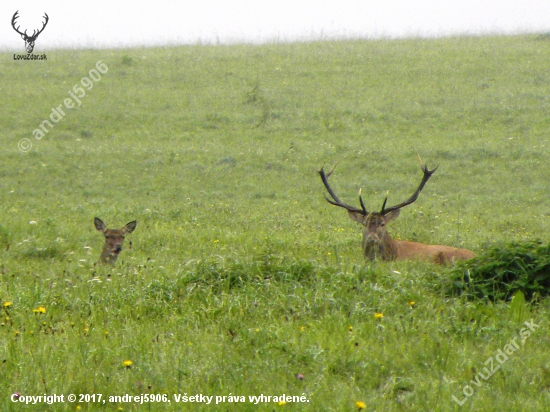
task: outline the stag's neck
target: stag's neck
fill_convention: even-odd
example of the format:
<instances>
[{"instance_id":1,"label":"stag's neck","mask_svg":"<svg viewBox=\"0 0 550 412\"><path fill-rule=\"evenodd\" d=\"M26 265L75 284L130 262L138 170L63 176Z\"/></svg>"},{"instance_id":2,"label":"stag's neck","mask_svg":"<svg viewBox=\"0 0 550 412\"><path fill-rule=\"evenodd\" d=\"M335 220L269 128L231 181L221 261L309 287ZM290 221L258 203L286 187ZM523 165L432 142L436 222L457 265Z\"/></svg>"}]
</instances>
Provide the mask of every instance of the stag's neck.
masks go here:
<instances>
[{"instance_id":1,"label":"stag's neck","mask_svg":"<svg viewBox=\"0 0 550 412\"><path fill-rule=\"evenodd\" d=\"M383 244L382 248L381 255L382 260L386 261L390 261L395 260L398 256L398 242L396 241L388 234L384 239L382 243Z\"/></svg>"},{"instance_id":2,"label":"stag's neck","mask_svg":"<svg viewBox=\"0 0 550 412\"><path fill-rule=\"evenodd\" d=\"M398 256L398 241L395 241L388 233L380 239L373 237L365 236L363 240L363 244L364 254L366 258L373 261L379 259L385 261L390 261L395 260Z\"/></svg>"}]
</instances>

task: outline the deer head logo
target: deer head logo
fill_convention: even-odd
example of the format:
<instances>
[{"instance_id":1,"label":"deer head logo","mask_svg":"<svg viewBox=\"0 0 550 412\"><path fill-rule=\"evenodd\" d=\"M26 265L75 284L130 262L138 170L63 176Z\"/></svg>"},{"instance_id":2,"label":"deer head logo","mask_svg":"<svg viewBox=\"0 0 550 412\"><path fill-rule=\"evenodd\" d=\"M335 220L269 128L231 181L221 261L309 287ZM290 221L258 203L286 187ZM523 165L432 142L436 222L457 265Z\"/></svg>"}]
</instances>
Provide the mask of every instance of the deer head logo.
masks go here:
<instances>
[{"instance_id":1,"label":"deer head logo","mask_svg":"<svg viewBox=\"0 0 550 412\"><path fill-rule=\"evenodd\" d=\"M17 33L21 35L21 36L25 42L25 47L28 54L32 53L34 48L35 42L39 34L43 31L47 24L49 20L48 14L44 13L45 22L43 22L43 27L39 30L33 30L33 35L29 36L26 29L23 33L19 29L20 26L15 27L16 20L19 16L17 10L12 18L12 26Z\"/></svg>"}]
</instances>

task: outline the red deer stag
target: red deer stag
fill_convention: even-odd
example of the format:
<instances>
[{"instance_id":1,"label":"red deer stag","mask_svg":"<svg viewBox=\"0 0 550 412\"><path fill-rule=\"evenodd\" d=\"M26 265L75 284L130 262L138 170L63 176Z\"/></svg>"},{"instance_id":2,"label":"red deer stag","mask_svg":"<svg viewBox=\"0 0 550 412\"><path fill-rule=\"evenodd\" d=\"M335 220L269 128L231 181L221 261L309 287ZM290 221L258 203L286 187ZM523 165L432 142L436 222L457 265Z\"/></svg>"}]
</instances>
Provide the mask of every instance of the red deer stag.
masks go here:
<instances>
[{"instance_id":1,"label":"red deer stag","mask_svg":"<svg viewBox=\"0 0 550 412\"><path fill-rule=\"evenodd\" d=\"M133 221L128 223L121 229L108 229L105 223L100 219L96 217L94 220L94 224L96 229L104 234L105 238L105 244L100 259L100 263L106 263L115 264L116 261L122 249L122 247L126 234L132 233L135 229L138 221Z\"/></svg>"},{"instance_id":2,"label":"red deer stag","mask_svg":"<svg viewBox=\"0 0 550 412\"><path fill-rule=\"evenodd\" d=\"M469 250L440 245L430 245L408 241L394 240L388 231L386 225L398 217L400 213L400 209L415 202L423 188L437 168L429 170L425 164L420 166L424 174L420 185L411 197L402 203L391 207L386 207L387 196L384 201L380 212L367 212L361 194L359 194L360 209L343 203L337 196L327 181L334 169L326 175L323 168L318 172L332 200L325 194L326 200L333 205L345 208L348 212L351 219L360 223L365 226L362 246L365 258L371 260L380 259L385 261L414 259L434 262L440 264L446 264L454 261L470 259L477 256Z\"/></svg>"}]
</instances>

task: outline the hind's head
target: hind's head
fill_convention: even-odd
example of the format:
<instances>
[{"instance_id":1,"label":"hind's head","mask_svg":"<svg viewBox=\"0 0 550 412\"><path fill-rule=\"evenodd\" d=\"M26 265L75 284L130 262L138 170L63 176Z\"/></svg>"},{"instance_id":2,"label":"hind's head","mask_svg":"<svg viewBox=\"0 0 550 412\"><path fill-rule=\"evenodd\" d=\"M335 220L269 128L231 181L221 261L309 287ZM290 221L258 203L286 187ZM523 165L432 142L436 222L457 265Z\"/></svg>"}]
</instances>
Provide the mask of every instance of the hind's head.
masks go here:
<instances>
[{"instance_id":1,"label":"hind's head","mask_svg":"<svg viewBox=\"0 0 550 412\"><path fill-rule=\"evenodd\" d=\"M100 258L100 262L114 264L122 250L122 246L126 235L133 232L137 226L137 221L128 222L122 229L109 229L103 221L96 217L94 221L95 228L104 234L105 240L103 251Z\"/></svg>"}]
</instances>

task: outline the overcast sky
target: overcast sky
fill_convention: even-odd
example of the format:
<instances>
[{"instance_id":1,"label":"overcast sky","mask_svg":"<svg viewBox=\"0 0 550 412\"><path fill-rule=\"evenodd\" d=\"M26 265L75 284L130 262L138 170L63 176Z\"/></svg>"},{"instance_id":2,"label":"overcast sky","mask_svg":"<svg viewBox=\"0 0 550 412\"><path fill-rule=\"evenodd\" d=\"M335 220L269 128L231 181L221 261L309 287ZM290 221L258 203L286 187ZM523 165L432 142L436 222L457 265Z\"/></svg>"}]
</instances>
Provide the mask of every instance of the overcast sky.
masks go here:
<instances>
[{"instance_id":1,"label":"overcast sky","mask_svg":"<svg viewBox=\"0 0 550 412\"><path fill-rule=\"evenodd\" d=\"M365 38L417 36L444 36L456 34L521 33L529 32L550 33L550 0L273 0L187 0L179 1L153 0L33 1L19 1L1 0L0 5L0 50L19 51L24 52L22 39L11 27L12 15L19 9L18 25L30 34L42 25L44 11L50 19L47 27L37 40L35 52L58 48L128 47L146 45L249 42L248 43L358 37Z\"/></svg>"}]
</instances>

